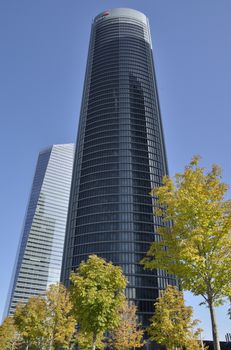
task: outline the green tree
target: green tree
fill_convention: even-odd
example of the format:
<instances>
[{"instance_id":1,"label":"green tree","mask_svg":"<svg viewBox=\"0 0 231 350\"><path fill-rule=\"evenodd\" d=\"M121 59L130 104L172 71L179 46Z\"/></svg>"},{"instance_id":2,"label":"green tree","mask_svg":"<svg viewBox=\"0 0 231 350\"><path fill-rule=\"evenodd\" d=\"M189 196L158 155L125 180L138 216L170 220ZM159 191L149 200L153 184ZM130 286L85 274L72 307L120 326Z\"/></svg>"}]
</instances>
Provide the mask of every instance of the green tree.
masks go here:
<instances>
[{"instance_id":1,"label":"green tree","mask_svg":"<svg viewBox=\"0 0 231 350\"><path fill-rule=\"evenodd\" d=\"M70 299L69 291L60 283L50 285L47 291L45 296L46 306L46 313L44 321L46 328L46 335L48 347L49 350L53 350L60 346L65 349L71 349L75 342L75 335L76 323L75 318L71 315L72 309L72 303Z\"/></svg>"},{"instance_id":2,"label":"green tree","mask_svg":"<svg viewBox=\"0 0 231 350\"><path fill-rule=\"evenodd\" d=\"M150 321L150 325L148 329L148 332L152 340L166 346L168 350L183 349L185 346L187 350L192 349L192 350L201 349L199 341L197 339L201 331L202 330L193 330L199 321L197 320L192 321L192 314L193 312L191 307L185 305L184 300L183 293L179 291L176 287L168 286L162 293L162 294L156 301L154 307L155 307L155 311Z\"/></svg>"},{"instance_id":3,"label":"green tree","mask_svg":"<svg viewBox=\"0 0 231 350\"><path fill-rule=\"evenodd\" d=\"M92 348L92 344L93 334L91 333L89 333L79 330L76 337L78 345L80 349L81 350L91 350ZM103 342L107 340L106 339L104 336L103 332L101 333L99 333L96 338L96 348L100 350L105 348L105 343Z\"/></svg>"},{"instance_id":4,"label":"green tree","mask_svg":"<svg viewBox=\"0 0 231 350\"><path fill-rule=\"evenodd\" d=\"M45 300L40 296L35 297L31 297L25 305L21 304L17 305L14 315L14 320L16 327L24 341L27 350L31 347L38 349L44 349L44 345L46 332L45 322L46 318L46 304Z\"/></svg>"},{"instance_id":5,"label":"green tree","mask_svg":"<svg viewBox=\"0 0 231 350\"><path fill-rule=\"evenodd\" d=\"M132 348L139 348L144 345L143 338L144 331L140 328L138 322L138 318L136 314L137 309L134 304L129 304L127 300L125 300L121 307L119 311L120 321L118 325L111 333L111 337L113 348L120 350L128 350Z\"/></svg>"},{"instance_id":6,"label":"green tree","mask_svg":"<svg viewBox=\"0 0 231 350\"><path fill-rule=\"evenodd\" d=\"M231 286L230 282L231 276L231 202L224 199L228 186L221 182L221 175L219 167L215 165L210 172L206 173L204 168L198 167L199 157L194 157L183 173L177 173L174 180L168 177L164 177L162 186L152 190L156 208L156 214L160 216L166 225L158 230L161 239L156 240L151 246L146 257L142 262L146 268L160 268L171 274L175 274L180 278L183 289L189 290L196 295L201 295L208 306L210 311L214 344L214 350L220 350L215 313L215 307L222 303L225 296L231 296ZM173 221L173 225L168 224Z\"/></svg>"},{"instance_id":7,"label":"green tree","mask_svg":"<svg viewBox=\"0 0 231 350\"><path fill-rule=\"evenodd\" d=\"M0 349L3 350L13 350L17 349L20 344L21 344L22 340L17 330L15 325L14 320L12 317L6 317L3 323L0 327Z\"/></svg>"},{"instance_id":8,"label":"green tree","mask_svg":"<svg viewBox=\"0 0 231 350\"><path fill-rule=\"evenodd\" d=\"M86 262L82 262L76 272L71 274L70 278L71 282L71 287L70 291L74 308L74 314L82 332L89 334L92 334L92 349L95 350L97 337L100 334L112 329L118 325L120 319L118 310L119 310L125 297L124 294L124 290L127 282L120 267L114 265L95 255L91 255Z\"/></svg>"}]
</instances>

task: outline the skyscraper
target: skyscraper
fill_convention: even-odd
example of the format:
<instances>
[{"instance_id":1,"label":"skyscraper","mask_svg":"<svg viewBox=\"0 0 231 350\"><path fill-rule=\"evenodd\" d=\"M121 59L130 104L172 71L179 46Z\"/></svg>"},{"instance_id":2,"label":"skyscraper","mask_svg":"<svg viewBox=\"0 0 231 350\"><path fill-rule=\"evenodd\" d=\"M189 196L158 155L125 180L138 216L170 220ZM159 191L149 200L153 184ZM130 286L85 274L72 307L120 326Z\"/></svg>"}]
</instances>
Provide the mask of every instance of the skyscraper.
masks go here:
<instances>
[{"instance_id":1,"label":"skyscraper","mask_svg":"<svg viewBox=\"0 0 231 350\"><path fill-rule=\"evenodd\" d=\"M92 27L78 133L66 236L62 274L62 279L67 285L69 273L91 254L94 253L121 266L129 281L126 292L128 297L137 304L141 322L146 326L153 310L153 301L158 295L158 291L168 283L175 284L175 279L166 276L162 271L145 271L139 263L156 237L156 229L161 223L159 219L153 215L153 204L149 192L152 187L161 185L162 176L168 173L158 96L153 61L151 40L148 19L143 13L131 9L117 8L99 14L94 20Z\"/></svg>"},{"instance_id":2,"label":"skyscraper","mask_svg":"<svg viewBox=\"0 0 231 350\"><path fill-rule=\"evenodd\" d=\"M14 311L17 303L25 303L30 296L43 293L51 283L59 282L60 278L66 223L74 154L74 144L62 144L60 145L54 145L40 152L38 159L27 210L24 223L21 240L15 265L15 270L12 277L12 285L10 288L9 299L7 302L5 313L11 315Z\"/></svg>"}]
</instances>

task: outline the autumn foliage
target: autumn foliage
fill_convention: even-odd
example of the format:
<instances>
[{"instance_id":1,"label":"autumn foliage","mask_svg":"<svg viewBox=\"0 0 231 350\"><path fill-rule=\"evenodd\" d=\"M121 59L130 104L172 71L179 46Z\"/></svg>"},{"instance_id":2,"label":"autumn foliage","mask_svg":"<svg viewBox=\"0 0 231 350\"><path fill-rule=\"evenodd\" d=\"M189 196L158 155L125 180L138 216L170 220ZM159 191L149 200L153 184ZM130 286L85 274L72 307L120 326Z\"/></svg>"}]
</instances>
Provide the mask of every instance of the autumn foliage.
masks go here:
<instances>
[{"instance_id":1,"label":"autumn foliage","mask_svg":"<svg viewBox=\"0 0 231 350\"><path fill-rule=\"evenodd\" d=\"M191 307L185 305L183 293L173 286L168 286L162 293L162 295L155 301L155 311L150 321L150 327L147 329L151 339L158 343L166 346L168 350L184 349L185 346L187 350L197 350L201 349L198 339L201 329L195 329L199 321L197 320L192 320L192 314L193 312Z\"/></svg>"},{"instance_id":2,"label":"autumn foliage","mask_svg":"<svg viewBox=\"0 0 231 350\"><path fill-rule=\"evenodd\" d=\"M182 288L190 291L196 295L202 296L210 311L215 350L220 350L215 313L215 307L221 304L227 296L231 297L231 201L224 198L228 187L221 180L221 171L215 164L210 172L206 172L204 168L199 166L199 157L194 157L183 173L176 173L174 180L167 176L163 180L163 186L153 189L152 193L155 204L155 213L162 219L164 226L158 229L159 239L152 244L143 263L146 268L159 268L176 275L180 278Z\"/></svg>"},{"instance_id":3,"label":"autumn foliage","mask_svg":"<svg viewBox=\"0 0 231 350\"><path fill-rule=\"evenodd\" d=\"M143 337L144 333L143 329L140 326L138 322L138 318L136 314L137 308L134 304L130 303L126 300L125 300L122 305L119 311L120 321L118 325L111 333L111 343L116 350L128 350L132 348L139 348L144 345Z\"/></svg>"}]
</instances>

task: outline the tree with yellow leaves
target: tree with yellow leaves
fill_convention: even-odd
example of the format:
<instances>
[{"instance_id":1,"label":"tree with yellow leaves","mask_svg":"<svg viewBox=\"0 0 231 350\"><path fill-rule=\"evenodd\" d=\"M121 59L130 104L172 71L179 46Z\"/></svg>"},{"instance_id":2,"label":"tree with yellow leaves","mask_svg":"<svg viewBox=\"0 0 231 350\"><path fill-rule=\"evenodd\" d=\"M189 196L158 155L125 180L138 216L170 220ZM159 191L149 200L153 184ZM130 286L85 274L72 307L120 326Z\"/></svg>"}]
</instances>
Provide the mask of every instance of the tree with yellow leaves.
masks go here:
<instances>
[{"instance_id":1,"label":"tree with yellow leaves","mask_svg":"<svg viewBox=\"0 0 231 350\"><path fill-rule=\"evenodd\" d=\"M44 323L46 327L46 334L48 346L48 349L51 350L55 349L60 346L64 349L72 349L75 343L76 329L76 323L75 319L72 314L72 308L73 306L70 297L69 292L62 283L58 283L49 286L45 296L46 306L46 318L44 319Z\"/></svg>"},{"instance_id":2,"label":"tree with yellow leaves","mask_svg":"<svg viewBox=\"0 0 231 350\"><path fill-rule=\"evenodd\" d=\"M116 350L128 350L132 348L139 348L144 345L143 336L144 332L139 326L138 322L138 318L136 314L137 309L134 304L129 304L127 300L125 300L121 307L119 311L120 321L118 325L111 333L111 342Z\"/></svg>"},{"instance_id":3,"label":"tree with yellow leaves","mask_svg":"<svg viewBox=\"0 0 231 350\"><path fill-rule=\"evenodd\" d=\"M0 327L0 349L3 350L14 350L18 349L18 348L22 342L22 340L17 330L14 321L15 320L11 317L6 317L4 321Z\"/></svg>"},{"instance_id":4,"label":"tree with yellow leaves","mask_svg":"<svg viewBox=\"0 0 231 350\"><path fill-rule=\"evenodd\" d=\"M25 345L27 350L31 347L38 349L43 349L45 344L46 334L46 329L44 326L44 322L46 318L46 303L44 299L40 296L34 296L36 297L31 297L25 305L21 304L17 305L14 315L14 321L18 331L23 339Z\"/></svg>"},{"instance_id":5,"label":"tree with yellow leaves","mask_svg":"<svg viewBox=\"0 0 231 350\"><path fill-rule=\"evenodd\" d=\"M146 257L142 262L146 268L159 268L176 275L180 278L182 288L190 291L196 295L201 295L209 308L210 312L214 345L214 350L220 350L215 313L215 307L222 303L225 297L231 295L231 201L224 199L228 186L221 182L221 172L218 166L213 166L211 171L206 173L204 168L198 166L199 157L194 157L183 173L176 173L175 180L168 177L164 177L162 186L152 190L156 208L155 213L163 220L164 226L158 229L159 238L151 246Z\"/></svg>"},{"instance_id":6,"label":"tree with yellow leaves","mask_svg":"<svg viewBox=\"0 0 231 350\"><path fill-rule=\"evenodd\" d=\"M185 346L187 350L197 350L201 349L198 337L201 331L200 329L195 330L195 326L198 324L199 320L192 320L192 314L193 312L191 307L185 305L184 300L183 293L179 291L176 287L168 286L166 290L162 291L162 295L157 299L154 306L155 308L154 315L152 316L148 330L151 339L162 345L166 346L167 350L182 350Z\"/></svg>"},{"instance_id":7,"label":"tree with yellow leaves","mask_svg":"<svg viewBox=\"0 0 231 350\"><path fill-rule=\"evenodd\" d=\"M23 305L19 304L16 308L14 316L15 323L19 332L21 335L26 345L26 349L32 348L42 350L53 350L61 347L64 349L72 349L76 341L76 323L75 319L72 315L72 304L70 299L69 292L62 284L58 283L57 284L51 285L43 296L36 296L29 298L27 304Z\"/></svg>"}]
</instances>

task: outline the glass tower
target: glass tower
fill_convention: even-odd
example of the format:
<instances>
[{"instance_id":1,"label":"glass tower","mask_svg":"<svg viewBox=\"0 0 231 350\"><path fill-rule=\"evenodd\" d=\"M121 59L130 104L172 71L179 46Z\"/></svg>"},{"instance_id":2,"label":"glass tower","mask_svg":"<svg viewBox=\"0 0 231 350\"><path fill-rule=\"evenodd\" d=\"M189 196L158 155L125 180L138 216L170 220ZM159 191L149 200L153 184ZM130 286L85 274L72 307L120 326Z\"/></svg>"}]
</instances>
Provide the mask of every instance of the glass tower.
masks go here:
<instances>
[{"instance_id":1,"label":"glass tower","mask_svg":"<svg viewBox=\"0 0 231 350\"><path fill-rule=\"evenodd\" d=\"M91 254L96 254L121 266L129 281L126 292L128 298L137 304L141 323L146 326L153 310L153 301L158 295L159 290L165 287L166 283L175 284L175 279L167 276L161 271L146 271L139 263L156 237L156 229L161 223L159 219L153 215L153 203L149 193L151 188L161 184L162 176L168 173L154 67L149 26L147 16L135 10L122 8L117 8L99 14L93 21L90 42L76 149L64 254L62 276L63 282L68 285L69 273Z\"/></svg>"},{"instance_id":2,"label":"glass tower","mask_svg":"<svg viewBox=\"0 0 231 350\"><path fill-rule=\"evenodd\" d=\"M71 181L74 153L74 144L65 144L61 145L55 145L40 152L38 159L27 210L20 244L13 274L12 279L9 296L6 307L5 314L13 314L17 303L26 303L30 296L43 293L51 283L59 282L61 269L66 222Z\"/></svg>"}]
</instances>

